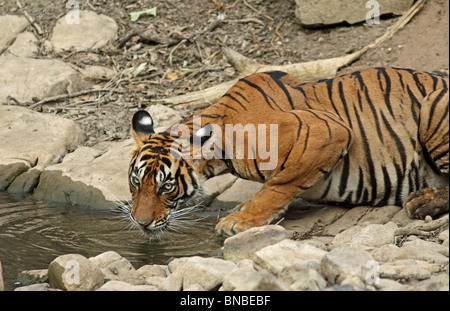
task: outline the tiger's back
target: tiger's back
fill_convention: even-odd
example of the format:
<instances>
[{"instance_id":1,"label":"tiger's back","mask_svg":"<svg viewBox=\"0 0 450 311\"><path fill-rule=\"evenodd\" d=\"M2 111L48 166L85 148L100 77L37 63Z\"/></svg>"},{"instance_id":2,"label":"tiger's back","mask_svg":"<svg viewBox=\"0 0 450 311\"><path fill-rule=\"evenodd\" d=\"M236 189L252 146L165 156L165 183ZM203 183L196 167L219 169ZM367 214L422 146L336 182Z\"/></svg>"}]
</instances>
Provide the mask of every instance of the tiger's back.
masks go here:
<instances>
[{"instance_id":1,"label":"tiger's back","mask_svg":"<svg viewBox=\"0 0 450 311\"><path fill-rule=\"evenodd\" d=\"M426 95L436 90L448 88L448 75L419 72L407 69L385 68L374 68L334 78L304 83L283 72L272 72L252 75L241 80L215 105L219 107L231 106L234 110L229 108L220 115L225 116L223 123L243 123L274 122L283 125L279 121L269 117L276 111L287 113L293 110L301 110L308 109L328 112L339 116L353 131L353 143L348 153L338 165L312 187L300 195L306 199L353 204L367 204L377 206L392 204L401 205L403 200L412 192L424 187L448 183L448 179L438 177L425 159L422 146L418 138L421 105ZM213 106L203 111L201 116L213 111L217 113L217 108ZM240 107L251 102L251 106L245 110ZM249 96L249 87L253 92Z\"/></svg>"}]
</instances>

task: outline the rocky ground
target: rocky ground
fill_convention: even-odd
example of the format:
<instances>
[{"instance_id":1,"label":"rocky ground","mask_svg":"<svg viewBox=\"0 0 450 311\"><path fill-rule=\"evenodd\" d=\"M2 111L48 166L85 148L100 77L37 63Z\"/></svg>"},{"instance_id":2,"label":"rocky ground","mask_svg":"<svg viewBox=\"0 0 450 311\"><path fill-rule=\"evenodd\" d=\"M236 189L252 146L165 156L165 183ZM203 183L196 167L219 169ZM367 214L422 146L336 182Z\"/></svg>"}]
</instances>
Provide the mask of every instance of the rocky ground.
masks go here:
<instances>
[{"instance_id":1,"label":"rocky ground","mask_svg":"<svg viewBox=\"0 0 450 311\"><path fill-rule=\"evenodd\" d=\"M236 77L238 73L222 54L221 47L225 45L264 64L285 64L341 56L360 49L384 33L398 19L390 14L371 27L349 15L342 18L355 24L325 26L320 15L316 21L301 20L301 11L296 14L294 1L217 1L197 0L189 5L179 1L80 1L79 24L71 9L58 1L46 0L24 4L20 1L1 1L0 14L0 139L0 189L15 193L29 193L37 199L88 206L111 207L111 201L129 199L127 169L132 142L129 138L129 125L132 114L139 108L149 109L158 127L164 128L193 110L186 104L175 109L154 103L159 99L200 90ZM145 266L137 270L120 255L108 253L93 258L67 257L60 260L75 260L86 265L96 279L82 279L86 289L118 289L229 290L238 289L315 290L344 285L379 290L421 290L448 289L448 214L440 220L428 221L409 220L400 208L391 206L380 208L358 207L351 209L294 202L280 225L256 229L226 240L223 251L224 258L178 258L166 266ZM343 73L372 66L395 66L429 70L448 68L448 1L428 1L414 19L389 40L338 73ZM215 212L251 198L261 185L227 176L210 180L204 204ZM48 276L21 284L40 283L24 289L68 288L63 285L64 265L56 262L49 267ZM156 6L156 16L144 16L134 23L127 13ZM198 270L199 275L187 273L188 269ZM27 280L33 272L26 272L23 277ZM36 20L32 25L27 15Z\"/></svg>"}]
</instances>

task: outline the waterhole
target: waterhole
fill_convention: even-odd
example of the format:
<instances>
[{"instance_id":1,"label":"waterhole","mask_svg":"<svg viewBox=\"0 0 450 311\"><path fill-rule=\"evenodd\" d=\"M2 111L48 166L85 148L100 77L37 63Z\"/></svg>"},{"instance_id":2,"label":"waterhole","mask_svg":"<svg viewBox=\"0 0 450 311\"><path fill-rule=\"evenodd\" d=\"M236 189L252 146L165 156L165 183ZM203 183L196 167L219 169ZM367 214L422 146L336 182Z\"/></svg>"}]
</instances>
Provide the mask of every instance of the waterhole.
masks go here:
<instances>
[{"instance_id":1,"label":"waterhole","mask_svg":"<svg viewBox=\"0 0 450 311\"><path fill-rule=\"evenodd\" d=\"M148 236L137 229L131 228L129 222L122 213L115 211L90 209L81 207L61 204L52 204L36 201L26 197L16 196L0 191L0 261L3 267L5 290L13 290L17 285L17 274L24 270L39 269L46 269L52 260L61 254L75 253L91 257L110 250L116 251L131 262L135 268L148 264L167 264L170 259L187 256L218 256L224 240L214 234L215 217L204 217L200 219L194 215L186 228L177 228L178 232L169 232L157 240L150 241Z\"/></svg>"}]
</instances>

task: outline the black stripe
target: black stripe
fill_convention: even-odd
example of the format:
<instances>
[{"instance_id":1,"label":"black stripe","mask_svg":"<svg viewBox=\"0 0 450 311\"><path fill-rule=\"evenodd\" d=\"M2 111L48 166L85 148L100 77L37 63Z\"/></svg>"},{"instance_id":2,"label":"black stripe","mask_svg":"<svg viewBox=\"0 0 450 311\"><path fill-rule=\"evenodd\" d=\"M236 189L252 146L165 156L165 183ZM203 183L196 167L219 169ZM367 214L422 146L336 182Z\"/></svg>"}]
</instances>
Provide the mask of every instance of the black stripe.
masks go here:
<instances>
[{"instance_id":1,"label":"black stripe","mask_svg":"<svg viewBox=\"0 0 450 311\"><path fill-rule=\"evenodd\" d=\"M302 122L298 115L296 113L290 112L288 112L296 118L299 124L297 131L297 138L295 139L298 139L299 138L302 126Z\"/></svg>"},{"instance_id":2,"label":"black stripe","mask_svg":"<svg viewBox=\"0 0 450 311\"><path fill-rule=\"evenodd\" d=\"M256 156L253 161L253 163L255 167L256 172L259 177L263 182L265 179L264 175L262 174L258 166L256 158Z\"/></svg>"},{"instance_id":3,"label":"black stripe","mask_svg":"<svg viewBox=\"0 0 450 311\"><path fill-rule=\"evenodd\" d=\"M231 99L237 103L239 105L245 110L247 110L243 104L237 99L229 93L224 94L222 97L227 97ZM237 110L233 108L233 110L237 111Z\"/></svg>"},{"instance_id":4,"label":"black stripe","mask_svg":"<svg viewBox=\"0 0 450 311\"><path fill-rule=\"evenodd\" d=\"M379 122L377 111L374 106L370 96L368 92L368 89L360 75L355 75L357 78L360 84L360 88L364 91L365 98L373 115L376 127L378 136L380 140L382 143L384 142L382 133Z\"/></svg>"},{"instance_id":5,"label":"black stripe","mask_svg":"<svg viewBox=\"0 0 450 311\"><path fill-rule=\"evenodd\" d=\"M310 104L309 105L308 97L305 92L302 86L294 86L296 87L292 87L296 90L300 91L302 94L305 101L305 105L310 109L312 108ZM317 99L317 96L316 97Z\"/></svg>"},{"instance_id":6,"label":"black stripe","mask_svg":"<svg viewBox=\"0 0 450 311\"><path fill-rule=\"evenodd\" d=\"M402 205L402 198L403 186L402 188L403 183L404 173L398 164L394 162L394 164L393 162L395 168L397 179L397 190L394 204L400 206Z\"/></svg>"},{"instance_id":7,"label":"black stripe","mask_svg":"<svg viewBox=\"0 0 450 311\"><path fill-rule=\"evenodd\" d=\"M416 111L414 108L417 106L420 111L421 105L419 101L415 96L408 85L407 87L407 91L411 102L411 112L414 120L417 125L418 121L418 116Z\"/></svg>"},{"instance_id":8,"label":"black stripe","mask_svg":"<svg viewBox=\"0 0 450 311\"><path fill-rule=\"evenodd\" d=\"M439 102L448 90L444 89L438 94L438 95L435 99L431 105L431 110L430 108L429 116L430 120L434 117L436 107ZM447 119L449 107L448 104L446 108L446 113L443 113L441 118L437 125L434 127L434 131L430 138L433 137L435 132L439 129L441 124L446 117ZM432 122L431 121L428 124L427 131L429 130Z\"/></svg>"},{"instance_id":9,"label":"black stripe","mask_svg":"<svg viewBox=\"0 0 450 311\"><path fill-rule=\"evenodd\" d=\"M417 72L411 73L416 85L416 86L420 92L423 98L424 97L426 96L426 92L424 86L420 81Z\"/></svg>"},{"instance_id":10,"label":"black stripe","mask_svg":"<svg viewBox=\"0 0 450 311\"><path fill-rule=\"evenodd\" d=\"M359 116L356 111L356 109L354 106L356 119L357 120L361 135L364 149L366 157L366 161L368 166L368 171L370 182L371 188L372 186L370 199L371 201L376 198L377 190L377 182L375 174L374 163L371 154L370 147L367 142L368 142L368 140L364 130L364 127ZM367 202L367 197L368 195L366 191L364 193L365 202Z\"/></svg>"},{"instance_id":11,"label":"black stripe","mask_svg":"<svg viewBox=\"0 0 450 311\"><path fill-rule=\"evenodd\" d=\"M341 197L345 194L347 186L348 180L350 173L349 156L345 156L347 157L344 157L344 164L339 184L339 196Z\"/></svg>"},{"instance_id":12,"label":"black stripe","mask_svg":"<svg viewBox=\"0 0 450 311\"><path fill-rule=\"evenodd\" d=\"M295 107L289 92L286 88L283 82L278 79L282 77L287 74L286 73L278 71L274 71L276 72L271 72L265 73L270 76L273 80L280 88L284 93L288 101L291 108L291 109L295 109Z\"/></svg>"},{"instance_id":13,"label":"black stripe","mask_svg":"<svg viewBox=\"0 0 450 311\"><path fill-rule=\"evenodd\" d=\"M282 111L282 110L269 95L267 95L261 87L243 78L243 79L239 80L242 81L251 87L259 91L260 93L264 98L267 104L273 109L275 109L270 102L269 99L279 108L277 109Z\"/></svg>"},{"instance_id":14,"label":"black stripe","mask_svg":"<svg viewBox=\"0 0 450 311\"><path fill-rule=\"evenodd\" d=\"M384 115L383 111L381 111L381 116L386 128L388 131L390 135L395 141L395 147L397 148L402 164L402 169L406 171L406 160L407 162L405 148L401 140L396 133L392 128L389 122Z\"/></svg>"},{"instance_id":15,"label":"black stripe","mask_svg":"<svg viewBox=\"0 0 450 311\"><path fill-rule=\"evenodd\" d=\"M357 188L356 193L356 200L359 202L361 202L362 198L362 193L364 186L364 177L363 172L361 167L359 167L359 176Z\"/></svg>"},{"instance_id":16,"label":"black stripe","mask_svg":"<svg viewBox=\"0 0 450 311\"><path fill-rule=\"evenodd\" d=\"M234 94L238 95L240 97L248 103L250 103L242 93L235 91ZM242 107L246 110L248 109L244 106Z\"/></svg>"},{"instance_id":17,"label":"black stripe","mask_svg":"<svg viewBox=\"0 0 450 311\"><path fill-rule=\"evenodd\" d=\"M378 68L378 75L380 72L383 76L385 80L386 88L383 90L380 78L380 87L383 91L383 93L385 104L388 109L390 113L394 119L395 121L395 116L393 112L390 100L391 86L391 81L385 69L386 68Z\"/></svg>"},{"instance_id":18,"label":"black stripe","mask_svg":"<svg viewBox=\"0 0 450 311\"><path fill-rule=\"evenodd\" d=\"M330 103L332 106L337 115L339 115L339 113L335 106L332 98L333 92L332 88L333 86L334 79L327 79L325 82L326 84L328 95Z\"/></svg>"},{"instance_id":19,"label":"black stripe","mask_svg":"<svg viewBox=\"0 0 450 311\"><path fill-rule=\"evenodd\" d=\"M328 183L324 191L320 197L320 200L323 200L327 195L328 194L331 187L332 182L332 178L330 178Z\"/></svg>"},{"instance_id":20,"label":"black stripe","mask_svg":"<svg viewBox=\"0 0 450 311\"><path fill-rule=\"evenodd\" d=\"M222 102L218 102L218 103L214 106L211 107L216 108L218 107L216 105L219 105L224 106L229 109L234 110L236 112L238 112L238 110L233 107L232 107L229 105Z\"/></svg>"},{"instance_id":21,"label":"black stripe","mask_svg":"<svg viewBox=\"0 0 450 311\"><path fill-rule=\"evenodd\" d=\"M387 170L385 166L383 164L382 168L383 176L383 182L385 186L384 196L377 204L378 206L382 206L387 205L392 191L392 186L391 182L390 177Z\"/></svg>"},{"instance_id":22,"label":"black stripe","mask_svg":"<svg viewBox=\"0 0 450 311\"><path fill-rule=\"evenodd\" d=\"M345 114L346 114L349 126L352 128L352 124L348 109L344 93L342 81L339 81L338 86L338 90L340 98L341 101L344 109Z\"/></svg>"}]
</instances>

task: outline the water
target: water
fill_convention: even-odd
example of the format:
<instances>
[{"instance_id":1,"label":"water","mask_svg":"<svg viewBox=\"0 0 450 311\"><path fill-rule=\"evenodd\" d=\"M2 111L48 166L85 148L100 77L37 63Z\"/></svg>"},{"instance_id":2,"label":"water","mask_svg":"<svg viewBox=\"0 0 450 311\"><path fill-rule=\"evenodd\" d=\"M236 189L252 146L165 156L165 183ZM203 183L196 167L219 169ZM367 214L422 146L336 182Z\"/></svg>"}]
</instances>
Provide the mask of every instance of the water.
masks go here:
<instances>
[{"instance_id":1,"label":"water","mask_svg":"<svg viewBox=\"0 0 450 311\"><path fill-rule=\"evenodd\" d=\"M90 209L77 206L44 203L18 196L14 196L0 190L0 261L2 261L5 290L12 290L17 287L16 282L18 273L24 270L39 269L46 269L51 261L60 255L70 253L82 254L88 258L109 250L116 251L131 262L136 269L145 264L166 264L172 258L197 255L202 256L217 256L223 243L223 238L214 235L214 220L210 218L200 220L188 226L182 232L172 232L166 235L160 240L150 242L148 236L135 229L130 229L129 221L117 213L110 211Z\"/></svg>"}]
</instances>

